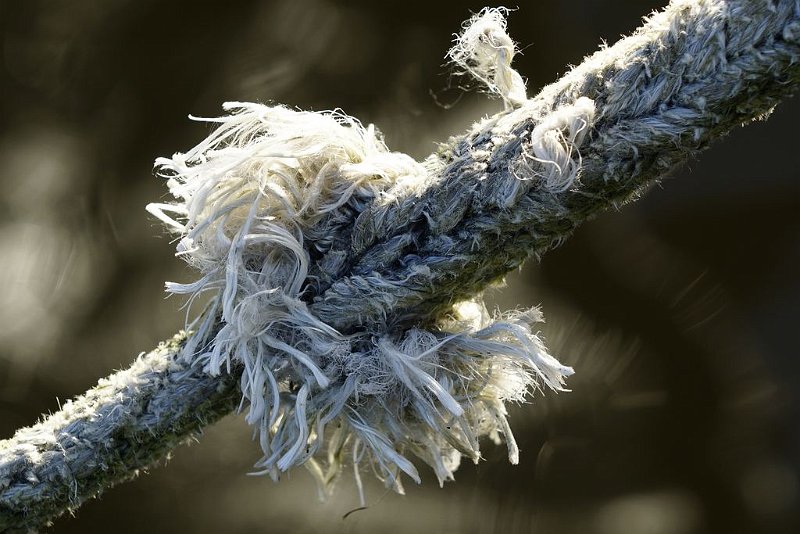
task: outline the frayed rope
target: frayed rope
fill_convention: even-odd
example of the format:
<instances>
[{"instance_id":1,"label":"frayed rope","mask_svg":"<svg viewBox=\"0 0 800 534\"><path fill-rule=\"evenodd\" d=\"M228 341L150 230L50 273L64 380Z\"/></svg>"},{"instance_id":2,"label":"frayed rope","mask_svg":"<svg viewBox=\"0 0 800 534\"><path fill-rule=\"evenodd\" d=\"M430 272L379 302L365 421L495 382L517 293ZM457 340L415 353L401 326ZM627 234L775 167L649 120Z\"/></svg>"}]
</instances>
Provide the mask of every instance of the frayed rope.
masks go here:
<instances>
[{"instance_id":1,"label":"frayed rope","mask_svg":"<svg viewBox=\"0 0 800 534\"><path fill-rule=\"evenodd\" d=\"M537 309L491 318L480 297L456 304L436 318L405 329L390 328L384 320L343 334L310 312L320 274L329 273L327 253L338 236L324 235L319 228L348 228L371 202L392 203L391 195L428 179L426 167L403 154L389 151L372 126L367 127L340 112L305 112L251 103L227 103L228 116L207 120L219 127L191 151L155 161L177 203L151 204L147 209L180 235L176 253L203 275L190 284L167 283L168 292L190 295L190 303L203 292L212 294L206 309L187 326L192 332L183 355L214 375L241 363L243 402L249 406L246 420L253 425L264 454L256 469L277 479L280 473L303 464L316 478L323 496L330 491L346 463L351 463L361 492L359 471L366 463L387 486L402 492L400 472L419 482L419 473L408 457L415 456L431 466L441 483L452 479L463 455L478 462L480 436L507 442L509 461L518 462L518 450L507 419L505 401L522 401L532 389L564 390L564 379L574 372L551 357L531 326L543 319ZM509 67L515 47L506 34L502 10L484 10L468 23L449 55L515 106L525 105L525 89L521 77ZM590 99L581 99L543 121L531 134L532 160L545 164L541 187L562 192L575 180L581 163L573 157L591 123L594 109Z\"/></svg>"}]
</instances>

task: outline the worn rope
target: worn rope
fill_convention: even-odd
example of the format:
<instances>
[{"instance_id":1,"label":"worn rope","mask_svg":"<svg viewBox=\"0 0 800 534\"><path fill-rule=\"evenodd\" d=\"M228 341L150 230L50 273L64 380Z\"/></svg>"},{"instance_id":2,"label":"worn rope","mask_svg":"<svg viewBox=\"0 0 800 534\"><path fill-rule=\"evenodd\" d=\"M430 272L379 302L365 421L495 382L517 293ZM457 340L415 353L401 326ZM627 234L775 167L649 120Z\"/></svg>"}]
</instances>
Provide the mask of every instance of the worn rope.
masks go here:
<instances>
[{"instance_id":1,"label":"worn rope","mask_svg":"<svg viewBox=\"0 0 800 534\"><path fill-rule=\"evenodd\" d=\"M198 434L203 428L235 410L240 400L238 381L233 374L212 379L198 367L192 367L178 358L185 339L185 335L177 335L146 355L142 355L128 368L99 381L96 386L81 396L66 403L60 409L33 426L18 430L13 438L0 442L0 532L34 530L116 484L135 478L140 471L164 461L175 447Z\"/></svg>"},{"instance_id":2,"label":"worn rope","mask_svg":"<svg viewBox=\"0 0 800 534\"><path fill-rule=\"evenodd\" d=\"M211 285L219 292L194 327L199 332L179 354L174 344L144 358L160 371L142 370L141 361L80 398L60 412L0 443L0 526L36 526L156 461L205 422L187 416L194 402L209 421L234 407L237 380L250 404L249 420L261 428L262 466L271 475L304 462L325 485L333 481L347 450L356 466L366 454L389 485L398 486L398 469L416 479L416 469L404 456L409 452L430 463L441 480L449 478L461 454L476 458L478 435L504 436L512 461L516 454L502 403L537 383L558 387L568 370L550 358L530 328L538 313L492 320L474 296L533 254L536 258L565 239L579 223L605 209L632 200L672 169L736 126L764 116L800 83L800 4L797 0L675 1L628 38L594 55L529 101L509 70L513 48L495 11L483 11L463 31L450 57L504 99L507 110L479 123L420 164L389 153L373 133L344 116L314 114L321 128L346 128L356 144L331 146L317 128L298 128L297 115L283 108L239 105L239 113L222 119L219 134L191 152L162 161L183 204L153 210L185 236L179 251L204 273L197 285L171 288L192 294ZM238 178L265 169L275 178L244 191L226 189L222 178L235 167ZM188 177L211 161L231 164L214 186L194 188ZM284 127L294 132L280 141L305 139L299 153L245 152L269 145ZM503 363L508 376L487 390L486 362ZM272 244L260 252L274 257L256 264L247 252L259 239ZM345 431L323 440L325 424L344 414ZM386 392L404 393L382 412L376 403L359 412L359 403L396 398ZM248 284L267 279L282 291L248 291ZM451 420L458 422L452 432L433 433ZM469 418L486 414L489 426L481 427ZM292 189L297 184L314 187L314 195ZM356 353L371 365L353 367ZM211 401L186 392L209 392ZM218 377L186 364L191 360ZM97 409L107 409L107 417L92 416ZM474 371L478 382L461 375ZM242 168L242 155L253 165Z\"/></svg>"}]
</instances>

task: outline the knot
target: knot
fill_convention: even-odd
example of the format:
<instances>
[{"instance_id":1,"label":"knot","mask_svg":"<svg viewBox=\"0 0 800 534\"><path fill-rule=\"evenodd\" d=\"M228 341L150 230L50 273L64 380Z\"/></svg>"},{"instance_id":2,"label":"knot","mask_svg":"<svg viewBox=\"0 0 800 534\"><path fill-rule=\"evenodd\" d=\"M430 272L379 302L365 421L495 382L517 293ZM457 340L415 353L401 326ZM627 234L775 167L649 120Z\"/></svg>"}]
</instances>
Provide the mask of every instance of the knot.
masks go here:
<instances>
[{"instance_id":1,"label":"knot","mask_svg":"<svg viewBox=\"0 0 800 534\"><path fill-rule=\"evenodd\" d=\"M155 160L176 202L149 205L147 209L178 235L177 255L201 272L195 283L168 283L168 292L189 295L189 308L199 295L210 296L207 306L186 325L191 332L182 355L215 376L236 364L242 367L241 390L249 409L245 419L255 427L264 455L255 467L274 478L295 466L304 465L316 476L323 494L331 490L346 458L351 458L358 482L358 467L364 460L388 486L401 492L400 473L420 482L419 473L407 456L413 454L432 467L440 482L451 479L462 455L474 460L480 459L479 436L504 437L512 463L519 456L503 405L544 387L561 390L572 370L551 357L532 326L542 319L538 311L491 317L478 295L412 327L398 327L389 316L344 333L320 318L311 305L324 283L352 274L359 266L341 255L335 245L350 239L355 221L376 202L398 202L432 179L426 167L406 155L390 151L373 128L339 112L305 112L251 103L228 103L231 114L208 121L220 126L189 152ZM495 52L490 62L485 46L480 53L484 65L495 65L494 77L506 101L517 102L521 77L507 76L514 43L490 24L481 24L479 40ZM389 291L367 274L359 279L370 289L367 306L379 310ZM378 235L375 247L384 246L393 235ZM400 248L415 244L400 240Z\"/></svg>"}]
</instances>

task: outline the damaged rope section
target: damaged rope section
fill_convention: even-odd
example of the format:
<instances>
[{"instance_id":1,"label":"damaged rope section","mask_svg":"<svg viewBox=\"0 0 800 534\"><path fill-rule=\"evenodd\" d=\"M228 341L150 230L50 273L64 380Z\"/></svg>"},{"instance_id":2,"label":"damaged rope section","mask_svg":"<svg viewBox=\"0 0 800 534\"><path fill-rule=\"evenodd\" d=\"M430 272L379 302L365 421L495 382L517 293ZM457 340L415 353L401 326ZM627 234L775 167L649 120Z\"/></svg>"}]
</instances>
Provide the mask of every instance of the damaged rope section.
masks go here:
<instances>
[{"instance_id":1,"label":"damaged rope section","mask_svg":"<svg viewBox=\"0 0 800 534\"><path fill-rule=\"evenodd\" d=\"M177 203L148 205L148 209L179 235L177 254L201 272L200 278L189 284L168 283L168 291L194 298L210 292L210 303L186 329L193 332L184 348L184 357L214 376L241 364L242 400L264 454L256 469L277 479L281 473L302 464L316 477L322 496L330 491L346 463L352 465L356 482L365 464L389 487L402 492L400 472L420 483L420 476L410 458L416 456L431 467L441 483L452 478L463 456L478 462L482 435L507 444L509 461L517 463L519 454L507 418L506 401L522 401L534 389L564 390L564 379L574 371L550 356L532 327L542 319L537 309L491 317L479 296L449 305L433 316L407 317L400 323L388 314L341 330L319 318L311 307L343 270L334 246L354 239L346 234L368 205L400 203L430 178L427 168L406 155L390 151L373 129L340 112L305 112L251 103L228 103L229 116L208 120L219 127L189 152L156 161ZM450 54L454 61L477 57L470 70L479 80L492 80L490 87L506 101L521 105L524 93L521 77L509 67L513 47L500 11L486 9L467 23ZM542 185L564 191L577 176L579 165L573 158L588 126L590 101L567 108L533 132L531 157L547 166ZM421 239L407 234L392 237L394 243ZM416 275L424 277L426 266L419 262ZM381 300L380 285L368 298ZM361 264L369 249L352 261Z\"/></svg>"}]
</instances>

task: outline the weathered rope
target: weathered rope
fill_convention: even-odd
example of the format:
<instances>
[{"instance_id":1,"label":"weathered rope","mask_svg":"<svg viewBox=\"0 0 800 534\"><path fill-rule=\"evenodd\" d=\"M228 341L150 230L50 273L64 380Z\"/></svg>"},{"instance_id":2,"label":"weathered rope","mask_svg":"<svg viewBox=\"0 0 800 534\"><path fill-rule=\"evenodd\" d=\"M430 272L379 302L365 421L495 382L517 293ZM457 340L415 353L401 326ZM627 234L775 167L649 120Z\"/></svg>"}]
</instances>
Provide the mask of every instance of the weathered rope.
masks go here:
<instances>
[{"instance_id":1,"label":"weathered rope","mask_svg":"<svg viewBox=\"0 0 800 534\"><path fill-rule=\"evenodd\" d=\"M407 162L411 172L391 177L374 188L353 188L344 204L294 205L288 180L279 195L296 212L309 214L295 234L264 219L271 238L314 245L305 285L284 273L285 289L301 283L293 299L269 303L283 328L270 349L290 355L279 378L306 377L305 385L274 388L280 399L249 413L283 420L285 412L298 415L296 424L274 434L269 426L261 438L265 451L277 444L281 455L263 459L266 470L281 469L311 458L318 450L303 450L314 436L302 433L304 411L310 398L318 403L337 375L330 366L339 350L331 346L330 359L321 359L313 344L331 341L314 333L327 327L341 335L352 353L351 337L364 332L404 333L394 337L360 339L369 349L392 355L402 370L408 342L428 357L444 342L455 342L453 358L476 352L473 343L490 341L507 351L514 339L494 340L491 328L478 303L453 310L453 303L469 298L532 255L537 257L566 238L579 223L604 209L629 200L735 126L764 116L800 82L800 2L796 0L675 1L630 37L600 51L531 100L519 99L515 79L500 74L513 49L493 31L477 33L497 52L494 62L480 63L486 55L459 56L467 67L476 68L506 101L507 110L474 126L467 134L452 139L421 165ZM75 401L62 411L0 443L0 527L31 527L42 524L156 460L203 424L185 414L197 413L211 420L234 408L239 367L213 378L183 363L173 346L145 357L152 371L141 368L141 361ZM227 313L240 322L225 321L227 293L220 293L218 314L207 314L208 328L189 353L211 347L199 361L211 370L237 363L234 352L253 315L233 313L244 300L228 298ZM417 410L414 395L408 400L418 417L431 413L429 406L445 407L455 418L462 401L450 383L432 383L420 375L428 405ZM357 458L367 445L413 476L401 453L365 423L358 436L374 436L349 449ZM424 444L414 453L433 463L440 478L453 471L452 459L430 457L440 444ZM311 319L298 348L286 338L302 316ZM448 325L461 333L437 337L436 332L448 332L443 321L463 322L471 316L472 326ZM468 453L478 449L458 436L450 450ZM489 430L511 436L500 411ZM182 232L192 228L188 210L177 224ZM380 172L357 168L358 175L385 178ZM529 329L517 342L536 344ZM215 353L213 340L232 342ZM390 468L383 474L391 484L398 480ZM325 190L321 198L331 199L342 193ZM406 429L388 429L388 435L406 435ZM220 257L210 257L213 273ZM411 378L405 387L422 388ZM525 329L516 318L507 324ZM317 413L333 413L334 404ZM343 461L334 454L328 465ZM253 345L239 349L253 355ZM547 355L542 349L524 355ZM244 260L243 271L255 269ZM380 158L371 162L380 171Z\"/></svg>"},{"instance_id":2,"label":"weathered rope","mask_svg":"<svg viewBox=\"0 0 800 534\"><path fill-rule=\"evenodd\" d=\"M128 369L112 374L83 395L64 404L62 408L31 427L18 430L13 438L0 442L0 532L34 530L116 484L135 478L141 470L162 463L174 448L200 432L203 428L235 410L241 400L237 377L225 375L211 379L202 369L189 365L178 358L186 337L179 335L145 355L141 355Z\"/></svg>"}]
</instances>

